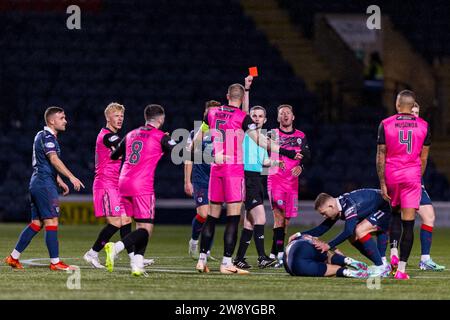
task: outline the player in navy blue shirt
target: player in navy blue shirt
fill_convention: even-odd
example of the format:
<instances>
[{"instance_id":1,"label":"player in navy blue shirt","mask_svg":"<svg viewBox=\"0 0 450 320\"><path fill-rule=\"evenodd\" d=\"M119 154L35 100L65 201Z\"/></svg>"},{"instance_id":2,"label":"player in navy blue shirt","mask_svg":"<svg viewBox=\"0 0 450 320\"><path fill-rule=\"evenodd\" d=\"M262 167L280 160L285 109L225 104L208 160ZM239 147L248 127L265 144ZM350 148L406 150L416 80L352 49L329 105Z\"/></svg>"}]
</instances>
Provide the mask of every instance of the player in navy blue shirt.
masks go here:
<instances>
[{"instance_id":1,"label":"player in navy blue shirt","mask_svg":"<svg viewBox=\"0 0 450 320\"><path fill-rule=\"evenodd\" d=\"M43 223L46 231L45 239L51 261L50 270L69 270L73 268L59 260L59 248L57 236L59 210L58 187L62 189L64 195L69 194L69 188L64 182L59 175L60 174L68 178L77 192L84 186L80 180L73 175L60 159L61 151L57 138L59 132L65 131L67 122L63 108L56 107L49 107L45 112L45 119L46 125L43 130L38 132L34 139L32 160L33 172L30 182L29 188L31 199L31 223L23 230L13 251L4 261L13 268L24 269L19 260L20 254L24 251L34 237L40 230Z\"/></svg>"},{"instance_id":2,"label":"player in navy blue shirt","mask_svg":"<svg viewBox=\"0 0 450 320\"><path fill-rule=\"evenodd\" d=\"M295 276L329 277L331 276L357 278L368 278L368 266L364 263L331 251L323 252L316 247L325 244L318 239L308 235L298 233L291 237L289 244L286 246L283 258L283 264L286 270L290 275Z\"/></svg>"},{"instance_id":3,"label":"player in navy blue shirt","mask_svg":"<svg viewBox=\"0 0 450 320\"><path fill-rule=\"evenodd\" d=\"M196 208L196 214L192 221L192 231L191 238L189 242L189 254L195 261L199 257L198 241L203 225L206 220L208 213L208 193L211 162L214 160L212 154L213 148L212 139L206 128L198 131L202 134L194 139L195 130L191 131L187 144L187 148L191 154L191 159L185 161L184 178L184 189L186 194L195 200ZM209 108L215 106L221 106L220 102L212 100L205 103L205 115ZM207 125L202 123L202 127Z\"/></svg>"},{"instance_id":4,"label":"player in navy blue shirt","mask_svg":"<svg viewBox=\"0 0 450 320\"><path fill-rule=\"evenodd\" d=\"M321 236L325 233L339 220L344 220L345 224L344 229L341 233L328 243L319 248L323 251L327 251L334 248L349 238L352 243L358 250L369 258L376 265L371 270L372 275L388 276L390 271L390 266L385 257L383 260L381 254L386 251L388 230L391 210L389 204L383 198L379 189L361 189L346 193L336 198L324 193L319 194L315 201L315 210L326 218L320 225L312 229L302 233L317 237ZM378 247L371 237L371 232L377 232L378 236Z\"/></svg>"}]
</instances>

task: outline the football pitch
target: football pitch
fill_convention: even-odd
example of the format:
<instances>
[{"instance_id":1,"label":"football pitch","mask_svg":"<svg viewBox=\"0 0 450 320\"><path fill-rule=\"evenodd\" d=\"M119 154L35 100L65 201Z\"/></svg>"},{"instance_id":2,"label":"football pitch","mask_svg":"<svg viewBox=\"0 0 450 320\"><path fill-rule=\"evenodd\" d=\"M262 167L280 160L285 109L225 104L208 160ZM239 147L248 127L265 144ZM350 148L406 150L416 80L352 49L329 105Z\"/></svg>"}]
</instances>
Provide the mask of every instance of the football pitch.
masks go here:
<instances>
[{"instance_id":1,"label":"football pitch","mask_svg":"<svg viewBox=\"0 0 450 320\"><path fill-rule=\"evenodd\" d=\"M60 255L64 261L80 267L80 289L68 289L67 282L71 274L63 272L51 272L48 267L48 255L42 230L20 258L26 270L13 270L2 262L0 266L0 299L79 299L83 300L106 299L186 299L205 300L228 299L244 300L249 299L275 299L279 300L306 299L450 299L450 272L446 270L442 272L420 271L417 266L420 255L420 242L417 228L414 247L410 260L409 272L412 279L408 281L398 281L392 278L382 279L377 290L375 281L369 284L364 280L337 278L309 278L289 276L283 269L257 269L256 264L256 255L253 242L249 248L247 261L253 265L250 275L223 275L218 272L220 262L208 262L212 272L208 274L199 274L195 269L196 262L187 255L187 245L190 235L190 226L178 226L156 225L146 253L146 257L155 258L155 264L147 269L149 274L145 277L135 278L130 275L128 255L123 251L116 265L116 270L112 273L102 270L94 270L83 261L82 256L91 246L102 226L86 225L66 225L59 228ZM446 266L450 266L450 229L436 229L433 240L432 255L435 261ZM25 224L0 224L0 254L2 258L9 254ZM216 229L215 243L212 252L214 256L220 257L223 249L223 225ZM341 248L345 254L365 261L357 251L345 243ZM272 231L268 228L266 232L266 248L270 248ZM293 226L289 234L302 229ZM323 239L329 239L336 234L330 233ZM104 252L100 256L104 262Z\"/></svg>"}]
</instances>

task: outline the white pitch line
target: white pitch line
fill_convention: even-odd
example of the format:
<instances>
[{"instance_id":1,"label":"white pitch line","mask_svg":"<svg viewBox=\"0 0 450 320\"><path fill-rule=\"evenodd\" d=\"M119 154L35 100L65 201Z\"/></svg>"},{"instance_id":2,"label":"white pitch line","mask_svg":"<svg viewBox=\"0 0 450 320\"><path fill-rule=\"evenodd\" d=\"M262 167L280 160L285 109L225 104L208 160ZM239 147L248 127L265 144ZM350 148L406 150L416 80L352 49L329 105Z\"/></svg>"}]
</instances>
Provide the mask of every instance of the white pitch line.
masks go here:
<instances>
[{"instance_id":1,"label":"white pitch line","mask_svg":"<svg viewBox=\"0 0 450 320\"><path fill-rule=\"evenodd\" d=\"M190 269L183 267L172 267L168 268L152 267L145 268L150 272L153 271L157 272L176 273L195 274L199 274L194 268ZM34 258L20 261L24 264L32 266L48 266L48 262L46 263L40 263L37 261L49 261L49 258ZM250 270L250 275L259 275L282 276L288 276L288 273L268 272L251 272ZM420 275L412 277L415 279L450 279L450 277L446 276L438 276L440 275L433 276ZM81 269L90 270L102 270L100 269L95 269L89 266L83 265L78 267ZM130 268L124 267L115 267L114 270L121 271L130 271ZM81 258L73 258L60 258L66 260L81 260ZM219 271L212 271L211 274L220 274ZM421 269L410 269L415 271L419 271ZM439 273L445 272L450 270L445 270L439 272ZM386 278L385 280L394 279L392 278ZM164 257L167 258L177 258L175 257ZM158 259L158 257L154 257L154 259ZM437 271L433 274L437 274Z\"/></svg>"}]
</instances>

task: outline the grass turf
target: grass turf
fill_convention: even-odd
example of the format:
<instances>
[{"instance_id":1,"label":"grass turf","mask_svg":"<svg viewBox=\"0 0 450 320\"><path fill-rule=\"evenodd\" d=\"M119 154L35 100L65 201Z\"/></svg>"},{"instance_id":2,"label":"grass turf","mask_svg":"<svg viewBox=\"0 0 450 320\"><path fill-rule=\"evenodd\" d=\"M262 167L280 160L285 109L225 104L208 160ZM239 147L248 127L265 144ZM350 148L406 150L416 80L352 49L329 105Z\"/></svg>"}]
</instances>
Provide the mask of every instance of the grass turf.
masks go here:
<instances>
[{"instance_id":1,"label":"grass turf","mask_svg":"<svg viewBox=\"0 0 450 320\"><path fill-rule=\"evenodd\" d=\"M155 258L155 264L148 268L148 277L135 278L130 275L128 258L125 251L116 264L117 269L112 273L102 270L91 269L81 257L90 248L101 227L79 225L77 226L61 226L59 231L60 253L65 262L80 266L81 278L81 290L68 290L66 283L70 274L63 272L53 272L48 269L48 255L42 231L34 239L20 259L24 262L25 270L14 270L0 262L0 299L187 299L211 300L232 298L238 300L251 299L450 299L450 274L448 270L442 272L420 271L417 266L420 255L420 243L417 229L414 247L409 264L410 281L398 281L392 278L382 279L380 290L369 290L365 280L338 278L315 278L291 277L282 269L251 269L251 274L246 276L236 275L223 275L218 272L219 262L208 262L212 272L208 274L200 274L195 271L196 262L187 255L187 245L190 235L190 226L176 226L156 225L145 256ZM436 262L450 267L450 256L448 252L450 241L450 229L436 229L433 238L432 256ZM14 246L18 236L25 224L0 224L0 255L4 257L8 255ZM219 226L216 231L216 238L212 254L220 258L223 246L223 227ZM357 251L345 243L340 248L345 254L367 262ZM249 248L247 261L255 266L257 262L253 243ZM271 240L271 229L266 229L266 250L270 250ZM323 239L329 239L335 234L331 233ZM292 233L300 228L291 227ZM103 251L100 258L104 261Z\"/></svg>"}]
</instances>

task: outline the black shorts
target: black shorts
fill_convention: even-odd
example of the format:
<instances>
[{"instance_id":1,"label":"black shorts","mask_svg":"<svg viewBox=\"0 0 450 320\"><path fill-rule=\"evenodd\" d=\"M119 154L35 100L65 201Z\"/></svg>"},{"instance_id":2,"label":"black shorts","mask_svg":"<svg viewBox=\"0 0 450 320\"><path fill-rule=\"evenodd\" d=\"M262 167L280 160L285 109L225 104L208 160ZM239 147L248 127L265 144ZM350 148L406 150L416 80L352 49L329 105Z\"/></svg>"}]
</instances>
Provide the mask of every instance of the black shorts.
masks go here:
<instances>
[{"instance_id":1,"label":"black shorts","mask_svg":"<svg viewBox=\"0 0 450 320\"><path fill-rule=\"evenodd\" d=\"M260 173L258 172L245 171L245 185L246 189L245 208L248 211L258 206L263 204L264 198L264 189L262 177Z\"/></svg>"}]
</instances>

